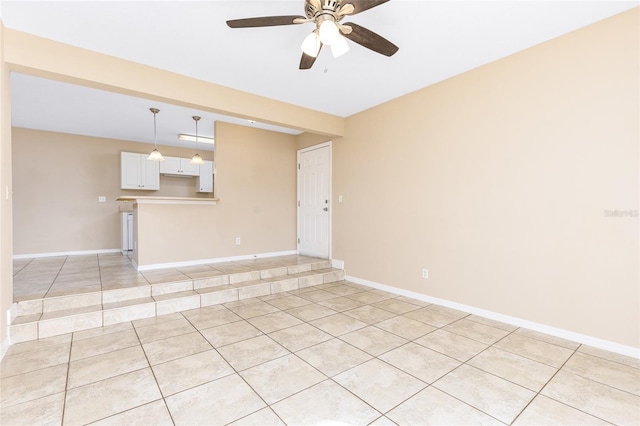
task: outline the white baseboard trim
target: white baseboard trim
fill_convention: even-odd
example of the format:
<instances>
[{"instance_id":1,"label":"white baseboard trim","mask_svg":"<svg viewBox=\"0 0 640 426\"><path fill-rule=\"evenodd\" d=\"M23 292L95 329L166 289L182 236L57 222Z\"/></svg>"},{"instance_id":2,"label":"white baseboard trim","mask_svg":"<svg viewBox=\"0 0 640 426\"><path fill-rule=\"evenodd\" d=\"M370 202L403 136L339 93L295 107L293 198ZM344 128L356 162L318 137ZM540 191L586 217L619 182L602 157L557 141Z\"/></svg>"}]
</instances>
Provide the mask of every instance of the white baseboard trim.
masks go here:
<instances>
[{"instance_id":1,"label":"white baseboard trim","mask_svg":"<svg viewBox=\"0 0 640 426\"><path fill-rule=\"evenodd\" d=\"M8 324L11 325L16 318L17 316L17 303L15 302L14 301L11 305L7 315L8 315L9 319Z\"/></svg>"},{"instance_id":2,"label":"white baseboard trim","mask_svg":"<svg viewBox=\"0 0 640 426\"><path fill-rule=\"evenodd\" d=\"M83 250L77 251L55 252L44 253L28 254L13 255L13 260L24 259L53 257L65 256L80 255L120 253L122 249L101 249L99 250Z\"/></svg>"},{"instance_id":3,"label":"white baseboard trim","mask_svg":"<svg viewBox=\"0 0 640 426\"><path fill-rule=\"evenodd\" d=\"M344 269L344 260L335 259L331 259L332 267L338 269Z\"/></svg>"},{"instance_id":4,"label":"white baseboard trim","mask_svg":"<svg viewBox=\"0 0 640 426\"><path fill-rule=\"evenodd\" d=\"M203 259L188 261L164 263L145 265L136 265L134 261L134 266L139 271L146 271L164 268L173 268L206 264L213 263L218 263L232 261L246 260L290 255L298 254L296 250L291 250L289 251L273 252L254 254L217 258Z\"/></svg>"},{"instance_id":5,"label":"white baseboard trim","mask_svg":"<svg viewBox=\"0 0 640 426\"><path fill-rule=\"evenodd\" d=\"M640 348L637 348L566 330L549 326L523 319L502 314L468 305L462 304L444 299L437 298L407 290L398 288L352 276L346 275L345 280L382 290L396 294L409 297L426 302L440 305L505 323L543 333L612 352L640 359Z\"/></svg>"},{"instance_id":6,"label":"white baseboard trim","mask_svg":"<svg viewBox=\"0 0 640 426\"><path fill-rule=\"evenodd\" d=\"M7 321L6 337L2 341L0 344L0 359L1 361L9 349L10 343L10 326L15 318L16 310L16 305L14 302L6 313Z\"/></svg>"},{"instance_id":7,"label":"white baseboard trim","mask_svg":"<svg viewBox=\"0 0 640 426\"><path fill-rule=\"evenodd\" d=\"M2 342L0 348L0 361L3 359L9 348L10 344L10 340L8 334L7 336Z\"/></svg>"}]
</instances>

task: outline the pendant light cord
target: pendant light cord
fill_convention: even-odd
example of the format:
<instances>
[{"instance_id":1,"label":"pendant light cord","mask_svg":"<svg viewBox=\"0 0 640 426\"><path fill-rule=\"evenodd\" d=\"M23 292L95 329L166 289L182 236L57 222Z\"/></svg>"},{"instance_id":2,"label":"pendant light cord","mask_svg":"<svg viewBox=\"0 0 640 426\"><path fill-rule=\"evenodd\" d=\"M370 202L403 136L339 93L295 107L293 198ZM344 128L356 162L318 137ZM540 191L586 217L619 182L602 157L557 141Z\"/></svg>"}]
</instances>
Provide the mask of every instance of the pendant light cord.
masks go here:
<instances>
[{"instance_id":1,"label":"pendant light cord","mask_svg":"<svg viewBox=\"0 0 640 426\"><path fill-rule=\"evenodd\" d=\"M156 113L154 110L153 114L154 118L154 148L157 148L157 136L156 119Z\"/></svg>"}]
</instances>

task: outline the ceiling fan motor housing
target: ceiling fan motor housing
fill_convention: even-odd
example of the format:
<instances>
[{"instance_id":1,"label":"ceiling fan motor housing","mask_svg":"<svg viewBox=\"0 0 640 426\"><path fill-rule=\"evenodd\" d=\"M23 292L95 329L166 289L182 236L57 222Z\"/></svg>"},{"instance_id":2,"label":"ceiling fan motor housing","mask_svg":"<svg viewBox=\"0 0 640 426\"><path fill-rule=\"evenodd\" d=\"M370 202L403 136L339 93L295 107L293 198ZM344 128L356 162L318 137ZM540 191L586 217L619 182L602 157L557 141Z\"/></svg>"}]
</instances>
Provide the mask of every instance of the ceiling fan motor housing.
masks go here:
<instances>
[{"instance_id":1,"label":"ceiling fan motor housing","mask_svg":"<svg viewBox=\"0 0 640 426\"><path fill-rule=\"evenodd\" d=\"M313 19L320 14L329 12L333 15L338 9L342 0L320 0L316 1L306 0L305 3L305 13L308 19Z\"/></svg>"}]
</instances>

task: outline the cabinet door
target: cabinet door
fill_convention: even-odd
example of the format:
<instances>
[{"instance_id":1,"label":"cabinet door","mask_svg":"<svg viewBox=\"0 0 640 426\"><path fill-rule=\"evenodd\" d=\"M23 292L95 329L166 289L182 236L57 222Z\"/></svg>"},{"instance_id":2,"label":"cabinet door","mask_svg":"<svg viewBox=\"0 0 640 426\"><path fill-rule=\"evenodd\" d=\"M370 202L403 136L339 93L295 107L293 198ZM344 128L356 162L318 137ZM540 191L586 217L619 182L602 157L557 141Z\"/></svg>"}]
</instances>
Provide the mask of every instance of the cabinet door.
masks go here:
<instances>
[{"instance_id":1,"label":"cabinet door","mask_svg":"<svg viewBox=\"0 0 640 426\"><path fill-rule=\"evenodd\" d=\"M121 189L140 189L140 165L139 167L140 160L139 158L140 154L135 153L121 152Z\"/></svg>"},{"instance_id":2,"label":"cabinet door","mask_svg":"<svg viewBox=\"0 0 640 426\"><path fill-rule=\"evenodd\" d=\"M206 161L203 165L199 166L200 168L200 172L197 183L197 192L209 193L213 192L213 171L214 163L211 161Z\"/></svg>"},{"instance_id":3,"label":"cabinet door","mask_svg":"<svg viewBox=\"0 0 640 426\"><path fill-rule=\"evenodd\" d=\"M181 174L189 176L199 176L200 172L200 166L196 164L191 164L190 161L192 159L182 158L181 159L181 171L180 175Z\"/></svg>"},{"instance_id":4,"label":"cabinet door","mask_svg":"<svg viewBox=\"0 0 640 426\"><path fill-rule=\"evenodd\" d=\"M147 154L140 154L141 174L141 189L146 190L159 190L159 161L147 160Z\"/></svg>"},{"instance_id":5,"label":"cabinet door","mask_svg":"<svg viewBox=\"0 0 640 426\"><path fill-rule=\"evenodd\" d=\"M161 161L159 167L159 172L165 174L179 174L181 169L181 158L177 157L173 157L165 156L165 161Z\"/></svg>"}]
</instances>

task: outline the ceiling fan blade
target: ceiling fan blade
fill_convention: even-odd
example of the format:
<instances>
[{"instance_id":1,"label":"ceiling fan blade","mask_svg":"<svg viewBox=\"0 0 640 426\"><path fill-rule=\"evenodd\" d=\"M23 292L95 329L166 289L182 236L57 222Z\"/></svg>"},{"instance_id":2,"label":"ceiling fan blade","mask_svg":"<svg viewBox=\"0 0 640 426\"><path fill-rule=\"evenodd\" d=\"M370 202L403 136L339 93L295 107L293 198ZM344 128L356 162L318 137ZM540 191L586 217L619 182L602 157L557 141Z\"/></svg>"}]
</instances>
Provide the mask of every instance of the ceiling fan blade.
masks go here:
<instances>
[{"instance_id":1,"label":"ceiling fan blade","mask_svg":"<svg viewBox=\"0 0 640 426\"><path fill-rule=\"evenodd\" d=\"M299 15L294 15L290 16L276 16L262 17L238 19L234 20L229 20L226 22L229 27L234 28L264 27L296 24L295 20L301 19L306 21L307 18Z\"/></svg>"},{"instance_id":2,"label":"ceiling fan blade","mask_svg":"<svg viewBox=\"0 0 640 426\"><path fill-rule=\"evenodd\" d=\"M382 54L386 56L391 56L396 53L399 49L396 45L374 32L358 25L353 23L346 23L345 26L350 26L353 30L349 33L345 33L344 36L352 41L378 53Z\"/></svg>"},{"instance_id":3,"label":"ceiling fan blade","mask_svg":"<svg viewBox=\"0 0 640 426\"><path fill-rule=\"evenodd\" d=\"M299 68L301 70L310 69L313 65L317 58L317 56L315 57L308 55L307 54L303 52L300 63ZM322 42L318 51L318 56L322 47Z\"/></svg>"},{"instance_id":4,"label":"ceiling fan blade","mask_svg":"<svg viewBox=\"0 0 640 426\"><path fill-rule=\"evenodd\" d=\"M354 10L350 15L354 15L356 14L372 8L380 5L390 0L349 0L345 3L353 4Z\"/></svg>"}]
</instances>

